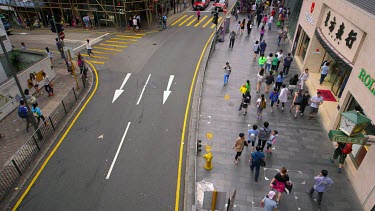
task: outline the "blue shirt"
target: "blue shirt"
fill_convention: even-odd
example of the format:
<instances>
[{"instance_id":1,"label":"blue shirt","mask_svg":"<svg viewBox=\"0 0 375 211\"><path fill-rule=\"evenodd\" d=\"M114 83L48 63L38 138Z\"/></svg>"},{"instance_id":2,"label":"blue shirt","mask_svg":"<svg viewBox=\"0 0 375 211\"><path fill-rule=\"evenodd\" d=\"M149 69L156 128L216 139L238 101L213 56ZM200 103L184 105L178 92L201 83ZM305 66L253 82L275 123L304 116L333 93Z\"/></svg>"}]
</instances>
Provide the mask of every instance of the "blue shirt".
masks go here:
<instances>
[{"instance_id":1,"label":"blue shirt","mask_svg":"<svg viewBox=\"0 0 375 211\"><path fill-rule=\"evenodd\" d=\"M260 162L263 157L264 160L265 156L264 153L259 151L256 151L252 153L251 154L252 161L259 165L260 165Z\"/></svg>"},{"instance_id":2,"label":"blue shirt","mask_svg":"<svg viewBox=\"0 0 375 211\"><path fill-rule=\"evenodd\" d=\"M270 96L269 97L269 98L272 102L276 102L278 99L278 93L277 92L275 93L276 92L271 92Z\"/></svg>"},{"instance_id":3,"label":"blue shirt","mask_svg":"<svg viewBox=\"0 0 375 211\"><path fill-rule=\"evenodd\" d=\"M273 200L267 197L263 197L265 198L261 201L264 201L264 211L274 211L275 208L277 208L277 203Z\"/></svg>"},{"instance_id":4,"label":"blue shirt","mask_svg":"<svg viewBox=\"0 0 375 211\"><path fill-rule=\"evenodd\" d=\"M318 192L325 192L326 188L330 185L334 183L333 182L329 177L319 176L315 176L317 177L314 177L315 182L314 189Z\"/></svg>"},{"instance_id":5,"label":"blue shirt","mask_svg":"<svg viewBox=\"0 0 375 211\"><path fill-rule=\"evenodd\" d=\"M328 74L329 66L323 65L321 70L321 74L327 75Z\"/></svg>"},{"instance_id":6,"label":"blue shirt","mask_svg":"<svg viewBox=\"0 0 375 211\"><path fill-rule=\"evenodd\" d=\"M276 79L276 82L281 82L282 83L284 79L284 77L280 75L278 75Z\"/></svg>"},{"instance_id":7,"label":"blue shirt","mask_svg":"<svg viewBox=\"0 0 375 211\"><path fill-rule=\"evenodd\" d=\"M256 137L258 136L258 130L256 130L250 129L249 131L248 129L248 133L249 137L248 140L253 142L256 141ZM254 134L254 138L255 139L251 140L250 135L253 134Z\"/></svg>"},{"instance_id":8,"label":"blue shirt","mask_svg":"<svg viewBox=\"0 0 375 211\"><path fill-rule=\"evenodd\" d=\"M34 108L33 106L31 109L32 112L37 114L39 117L42 116L41 109L38 107Z\"/></svg>"}]
</instances>

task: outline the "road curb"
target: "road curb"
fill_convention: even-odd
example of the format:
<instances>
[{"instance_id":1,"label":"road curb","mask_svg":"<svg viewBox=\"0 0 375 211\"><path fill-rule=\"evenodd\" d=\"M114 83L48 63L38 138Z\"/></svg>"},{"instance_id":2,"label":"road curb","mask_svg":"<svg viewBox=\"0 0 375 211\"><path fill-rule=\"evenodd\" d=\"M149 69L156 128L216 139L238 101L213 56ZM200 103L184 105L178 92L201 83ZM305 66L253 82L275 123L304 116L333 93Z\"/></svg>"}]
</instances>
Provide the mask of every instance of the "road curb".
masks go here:
<instances>
[{"instance_id":1,"label":"road curb","mask_svg":"<svg viewBox=\"0 0 375 211\"><path fill-rule=\"evenodd\" d=\"M35 175L36 171L40 166L42 162L46 159L46 155L50 152L53 146L55 146L62 134L67 128L68 124L77 113L77 112L81 107L83 103L87 100L87 98L92 91L94 86L97 81L97 79L94 80L95 76L91 67L88 64L88 68L92 77L90 77L91 81L90 86L83 94L85 95L81 99L77 104L62 122L62 126L58 129L50 139L49 143L44 146L40 152L34 159L27 168L29 169L18 179L18 181L13 185L13 189L9 192L7 197L0 203L0 210L12 210L13 206L23 193L24 188L27 187L28 181Z\"/></svg>"}]
</instances>

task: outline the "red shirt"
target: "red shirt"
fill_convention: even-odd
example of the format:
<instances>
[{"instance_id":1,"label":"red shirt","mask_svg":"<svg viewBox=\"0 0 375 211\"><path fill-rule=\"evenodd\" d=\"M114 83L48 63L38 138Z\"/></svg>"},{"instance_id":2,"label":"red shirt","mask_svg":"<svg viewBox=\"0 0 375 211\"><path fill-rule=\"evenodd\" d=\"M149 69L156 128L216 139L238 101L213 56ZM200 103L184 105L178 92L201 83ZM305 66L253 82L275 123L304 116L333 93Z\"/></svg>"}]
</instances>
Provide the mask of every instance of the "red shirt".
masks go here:
<instances>
[{"instance_id":1,"label":"red shirt","mask_svg":"<svg viewBox=\"0 0 375 211\"><path fill-rule=\"evenodd\" d=\"M271 12L271 15L274 16L275 15L275 11L274 8Z\"/></svg>"}]
</instances>

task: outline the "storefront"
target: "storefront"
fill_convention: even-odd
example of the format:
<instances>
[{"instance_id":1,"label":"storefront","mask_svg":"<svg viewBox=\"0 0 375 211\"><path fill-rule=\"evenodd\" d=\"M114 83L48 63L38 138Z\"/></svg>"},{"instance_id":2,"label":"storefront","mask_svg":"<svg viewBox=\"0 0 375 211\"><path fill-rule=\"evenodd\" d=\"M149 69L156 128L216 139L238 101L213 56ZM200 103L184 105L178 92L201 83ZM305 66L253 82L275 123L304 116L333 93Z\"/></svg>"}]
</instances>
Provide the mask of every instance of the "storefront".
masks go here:
<instances>
[{"instance_id":1,"label":"storefront","mask_svg":"<svg viewBox=\"0 0 375 211\"><path fill-rule=\"evenodd\" d=\"M341 112L356 110L372 120L368 127L363 131L363 135L369 135L370 141L363 145L353 144L353 150L346 160L345 168L350 178L357 195L361 202L364 210L371 210L375 202L375 178L373 174L375 170L373 163L375 156L374 138L375 132L375 71L373 59L373 49L375 49L375 15L347 1L335 0L328 1L320 0L305 0L302 6L295 35L293 41L292 52L301 71L308 68L310 72L310 77L307 83L308 90L314 94L318 90L323 90L331 94L333 100L324 102L319 111L323 123L326 130L338 130ZM319 84L320 73L322 64L326 61L330 62L328 74L323 83ZM369 4L375 4L375 2L370 2Z\"/></svg>"}]
</instances>

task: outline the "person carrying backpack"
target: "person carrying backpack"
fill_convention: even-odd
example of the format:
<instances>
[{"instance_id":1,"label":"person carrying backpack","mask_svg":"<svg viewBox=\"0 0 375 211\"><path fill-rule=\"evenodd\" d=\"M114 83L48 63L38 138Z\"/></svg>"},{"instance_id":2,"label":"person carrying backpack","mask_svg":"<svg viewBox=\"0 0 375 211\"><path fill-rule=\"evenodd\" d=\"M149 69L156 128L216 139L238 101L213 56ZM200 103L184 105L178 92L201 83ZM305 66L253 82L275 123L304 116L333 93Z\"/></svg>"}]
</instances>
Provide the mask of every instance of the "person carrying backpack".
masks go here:
<instances>
[{"instance_id":1,"label":"person carrying backpack","mask_svg":"<svg viewBox=\"0 0 375 211\"><path fill-rule=\"evenodd\" d=\"M167 16L165 15L162 16L163 29L166 29L167 27Z\"/></svg>"},{"instance_id":2,"label":"person carrying backpack","mask_svg":"<svg viewBox=\"0 0 375 211\"><path fill-rule=\"evenodd\" d=\"M264 94L261 94L261 96L257 101L256 105L257 109L257 118L259 122L262 118L262 112L264 108L265 110L266 106L266 102Z\"/></svg>"},{"instance_id":3,"label":"person carrying backpack","mask_svg":"<svg viewBox=\"0 0 375 211\"><path fill-rule=\"evenodd\" d=\"M352 144L350 143L344 143L338 142L336 143L336 147L335 149L332 157L330 157L330 162L333 163L334 163L334 160L338 159L339 163L338 173L341 173L342 167L348 154L350 154L352 151Z\"/></svg>"},{"instance_id":4,"label":"person carrying backpack","mask_svg":"<svg viewBox=\"0 0 375 211\"><path fill-rule=\"evenodd\" d=\"M18 108L18 115L21 119L25 119L26 124L26 128L25 132L29 132L29 126L31 123L30 118L28 114L28 110L26 106L25 107L25 103L24 100L20 100L20 104Z\"/></svg>"}]
</instances>

